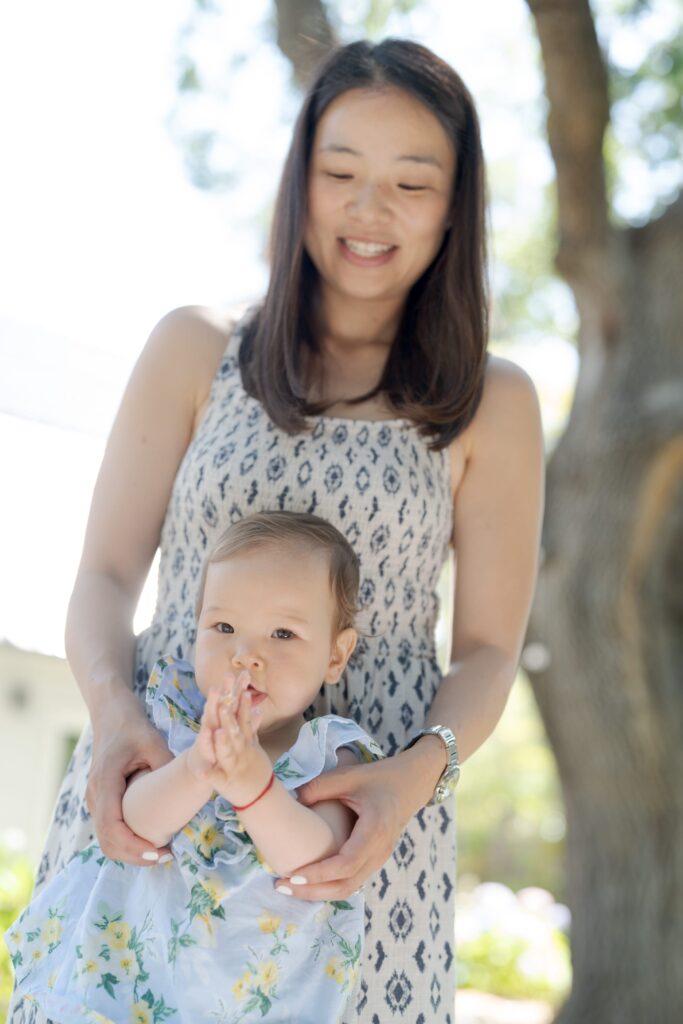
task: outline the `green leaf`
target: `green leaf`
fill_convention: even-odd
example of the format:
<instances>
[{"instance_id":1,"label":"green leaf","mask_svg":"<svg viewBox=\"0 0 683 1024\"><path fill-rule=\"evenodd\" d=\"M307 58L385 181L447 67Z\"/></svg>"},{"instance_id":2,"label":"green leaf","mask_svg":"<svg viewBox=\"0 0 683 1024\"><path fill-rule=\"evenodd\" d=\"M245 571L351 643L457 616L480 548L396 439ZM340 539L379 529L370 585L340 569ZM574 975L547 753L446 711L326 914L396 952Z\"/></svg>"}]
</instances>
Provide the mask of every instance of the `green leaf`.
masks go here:
<instances>
[{"instance_id":1,"label":"green leaf","mask_svg":"<svg viewBox=\"0 0 683 1024\"><path fill-rule=\"evenodd\" d=\"M333 900L329 901L330 905L334 907L336 912L338 910L349 910L353 909L353 905L344 900L339 900L337 901Z\"/></svg>"},{"instance_id":2,"label":"green leaf","mask_svg":"<svg viewBox=\"0 0 683 1024\"><path fill-rule=\"evenodd\" d=\"M114 988L119 982L117 977L108 972L101 976L101 980L96 987L102 987L112 998L116 998Z\"/></svg>"}]
</instances>

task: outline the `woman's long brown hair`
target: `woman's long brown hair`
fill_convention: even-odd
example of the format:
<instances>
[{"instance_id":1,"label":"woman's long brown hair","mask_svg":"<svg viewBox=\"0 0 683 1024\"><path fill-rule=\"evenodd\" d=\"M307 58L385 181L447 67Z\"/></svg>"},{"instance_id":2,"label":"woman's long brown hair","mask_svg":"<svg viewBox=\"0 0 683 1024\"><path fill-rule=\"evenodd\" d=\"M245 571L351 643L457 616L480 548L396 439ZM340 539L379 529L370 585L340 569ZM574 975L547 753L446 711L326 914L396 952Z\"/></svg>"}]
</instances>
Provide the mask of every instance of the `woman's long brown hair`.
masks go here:
<instances>
[{"instance_id":1,"label":"woman's long brown hair","mask_svg":"<svg viewBox=\"0 0 683 1024\"><path fill-rule=\"evenodd\" d=\"M361 41L334 50L319 68L305 97L282 174L271 230L271 274L267 295L244 328L238 359L245 389L260 401L273 422L291 434L308 428L305 417L323 413L328 406L308 401L306 368L319 350L315 318L318 274L304 247L309 166L315 130L324 111L335 98L350 89L398 87L415 97L436 116L455 147L456 167L448 229L437 256L410 290L384 372L375 389L350 401L361 402L383 391L398 416L412 420L436 451L448 445L472 420L482 394L488 332L485 217L485 174L478 119L469 91L453 69L424 46L402 39L387 39L376 45Z\"/></svg>"}]
</instances>

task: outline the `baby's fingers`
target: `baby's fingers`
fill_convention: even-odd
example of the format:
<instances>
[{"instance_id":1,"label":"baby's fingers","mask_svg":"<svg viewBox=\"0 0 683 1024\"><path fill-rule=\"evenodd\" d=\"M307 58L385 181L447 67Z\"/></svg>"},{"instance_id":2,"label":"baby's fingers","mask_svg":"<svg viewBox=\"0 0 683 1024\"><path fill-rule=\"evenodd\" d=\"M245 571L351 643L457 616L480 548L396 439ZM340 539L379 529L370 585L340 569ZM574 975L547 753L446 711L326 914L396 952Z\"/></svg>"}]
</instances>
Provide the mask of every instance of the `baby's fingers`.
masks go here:
<instances>
[{"instance_id":1,"label":"baby's fingers","mask_svg":"<svg viewBox=\"0 0 683 1024\"><path fill-rule=\"evenodd\" d=\"M219 728L218 708L221 695L220 691L216 687L211 687L208 694L206 703L202 717L202 726L206 725L208 729L212 731Z\"/></svg>"},{"instance_id":2,"label":"baby's fingers","mask_svg":"<svg viewBox=\"0 0 683 1024\"><path fill-rule=\"evenodd\" d=\"M202 758L210 765L216 764L216 756L214 744L214 731L209 729L203 722L196 740L197 748Z\"/></svg>"},{"instance_id":3,"label":"baby's fingers","mask_svg":"<svg viewBox=\"0 0 683 1024\"><path fill-rule=\"evenodd\" d=\"M251 693L248 691L243 693L237 714L237 720L247 745L253 741L255 732L254 727L256 709L252 709L252 702Z\"/></svg>"}]
</instances>

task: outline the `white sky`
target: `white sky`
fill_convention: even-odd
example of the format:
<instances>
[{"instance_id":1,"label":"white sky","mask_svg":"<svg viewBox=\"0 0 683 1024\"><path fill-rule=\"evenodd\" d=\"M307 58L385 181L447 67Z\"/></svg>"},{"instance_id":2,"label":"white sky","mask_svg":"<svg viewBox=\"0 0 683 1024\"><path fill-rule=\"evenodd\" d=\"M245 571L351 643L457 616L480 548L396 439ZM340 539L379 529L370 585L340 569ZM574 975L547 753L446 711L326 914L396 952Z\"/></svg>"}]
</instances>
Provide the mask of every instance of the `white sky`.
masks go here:
<instances>
[{"instance_id":1,"label":"white sky","mask_svg":"<svg viewBox=\"0 0 683 1024\"><path fill-rule=\"evenodd\" d=\"M181 155L164 126L174 102L173 52L191 0L123 0L107 4L84 0L22 0L0 9L0 282L0 470L4 496L0 516L0 635L18 645L60 654L66 604L77 565L90 496L105 436L128 371L152 326L168 309L188 303L222 304L253 298L264 288L266 274L254 221L273 192L289 132L284 118L292 109L284 65L260 29L270 2L229 3L230 21L222 18L205 43L205 61L220 66L226 54L247 53L248 60L234 80L234 93L222 112L242 179L230 196L203 195L188 184ZM507 164L499 217L531 215L552 172L544 144L535 137L538 72L523 0L441 0L414 14L404 32L431 46L459 70L479 101L486 153L491 163ZM574 358L563 343L549 338L546 346L519 348L518 360L531 371L553 408L563 399L552 391L559 376L562 389L573 374ZM144 624L149 602L137 621Z\"/></svg>"}]
</instances>

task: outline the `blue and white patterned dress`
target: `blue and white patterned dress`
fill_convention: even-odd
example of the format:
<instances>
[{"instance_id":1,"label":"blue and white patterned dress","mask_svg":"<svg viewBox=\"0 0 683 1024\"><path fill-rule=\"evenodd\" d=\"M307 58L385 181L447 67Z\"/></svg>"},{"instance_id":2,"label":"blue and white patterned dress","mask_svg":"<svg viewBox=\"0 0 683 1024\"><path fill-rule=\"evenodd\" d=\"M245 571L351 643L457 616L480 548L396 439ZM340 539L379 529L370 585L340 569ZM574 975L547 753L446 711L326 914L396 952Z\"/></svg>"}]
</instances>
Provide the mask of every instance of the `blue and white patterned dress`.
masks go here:
<instances>
[{"instance_id":1,"label":"blue and white patterned dress","mask_svg":"<svg viewBox=\"0 0 683 1024\"><path fill-rule=\"evenodd\" d=\"M452 499L448 450L433 452L412 423L404 419L373 421L323 416L311 418L311 430L290 436L271 422L260 403L245 393L236 359L241 329L237 324L213 382L205 415L179 467L162 530L157 605L151 626L138 637L135 688L142 694L151 666L167 651L192 661L195 636L194 608L202 563L211 544L228 524L256 511L279 509L314 513L332 522L347 538L361 559L362 635L339 684L320 695L308 716L333 713L356 720L391 756L422 726L442 677L436 654L437 585L452 533ZM453 1024L455 989L454 934L454 892L456 859L454 802L421 810L405 829L389 861L366 883L365 948L357 992L347 1008L344 1024ZM92 824L84 800L91 755L91 734L88 728L79 742L61 790L38 877L38 885L93 840ZM42 1018L18 1012L11 1024L42 1024Z\"/></svg>"},{"instance_id":2,"label":"blue and white patterned dress","mask_svg":"<svg viewBox=\"0 0 683 1024\"><path fill-rule=\"evenodd\" d=\"M335 902L303 902L274 891L272 870L264 862L230 803L216 794L171 841L172 862L149 869L106 859L97 843L84 849L44 887L6 936L17 976L17 995L37 1004L48 1016L65 1024L155 1024L159 1022L203 1024L338 1024L358 972L363 943L363 898L360 894ZM353 721L328 714L304 723L295 744L274 763L275 775L289 791L337 765L337 752L342 746L353 751L361 764L383 757L376 743ZM150 678L146 697L155 723L176 756L194 743L205 702L188 662L160 659Z\"/></svg>"}]
</instances>

